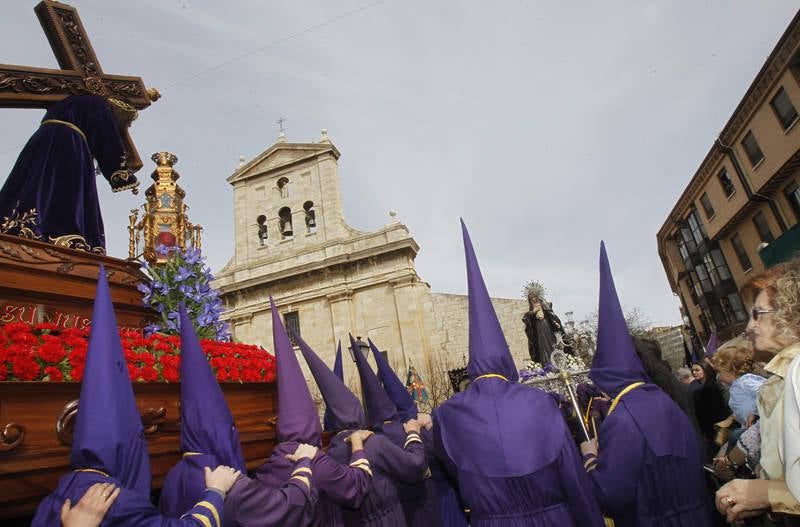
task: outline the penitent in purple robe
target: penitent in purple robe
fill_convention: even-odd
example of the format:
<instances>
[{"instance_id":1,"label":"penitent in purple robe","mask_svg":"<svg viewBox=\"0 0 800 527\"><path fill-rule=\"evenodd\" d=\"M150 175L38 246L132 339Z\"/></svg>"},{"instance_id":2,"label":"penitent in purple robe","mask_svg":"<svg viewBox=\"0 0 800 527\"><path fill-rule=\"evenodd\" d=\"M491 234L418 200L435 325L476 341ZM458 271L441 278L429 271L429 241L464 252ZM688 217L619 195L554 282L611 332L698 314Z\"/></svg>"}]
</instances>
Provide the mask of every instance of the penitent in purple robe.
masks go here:
<instances>
[{"instance_id":1,"label":"penitent in purple robe","mask_svg":"<svg viewBox=\"0 0 800 527\"><path fill-rule=\"evenodd\" d=\"M342 507L355 509L360 507L371 486L370 472L358 467L364 464L358 461L366 459L362 449L351 454L347 463L339 463L320 449L311 464L312 474L312 484L319 493L319 500L311 518L305 525L312 527L320 527L324 526L339 527L344 525L342 514ZM278 488L286 482L294 468L294 464L285 458L285 454L293 453L297 446L297 442L286 442L276 446L267 462L255 471L254 478L269 488Z\"/></svg>"},{"instance_id":2,"label":"penitent in purple robe","mask_svg":"<svg viewBox=\"0 0 800 527\"><path fill-rule=\"evenodd\" d=\"M432 479L433 467L438 462L435 457L432 432L423 429L420 435L422 440L426 456L426 463L430 469L423 480L412 484L398 483L398 493L409 526L422 525L437 527L442 525L441 512L438 495L437 483ZM406 433L401 422L397 421L392 421L383 424L377 432L387 437L396 445L402 447L406 439Z\"/></svg>"},{"instance_id":3,"label":"penitent in purple robe","mask_svg":"<svg viewBox=\"0 0 800 527\"><path fill-rule=\"evenodd\" d=\"M185 307L182 303L179 308L181 339L181 420L180 441L182 458L166 475L160 498L159 507L166 516L177 518L183 515L187 509L197 502L205 491L204 468L214 469L220 465L230 466L244 473L246 469L237 429L223 394L206 358Z\"/></svg>"},{"instance_id":4,"label":"penitent in purple robe","mask_svg":"<svg viewBox=\"0 0 800 527\"><path fill-rule=\"evenodd\" d=\"M239 479L228 494L225 504L225 527L270 527L293 526L303 527L311 524L318 497L318 493L313 481L313 469L311 460L306 458L294 463L283 457L284 477L274 485L266 485L257 479L244 477ZM300 374L299 366L271 295L273 334L278 372L278 441L285 441L289 438L303 437L308 443L319 444L320 426L305 381ZM296 398L295 413L285 402ZM307 419L307 413L314 411L314 420Z\"/></svg>"},{"instance_id":5,"label":"penitent in purple robe","mask_svg":"<svg viewBox=\"0 0 800 527\"><path fill-rule=\"evenodd\" d=\"M402 447L407 437L402 423L419 416L416 404L405 387L372 340L367 339L377 365L377 377L365 361L356 362L362 381L362 388L368 407L382 407L383 403L375 405L376 401L387 400L394 408L382 413L378 410L377 420L369 422L376 432L385 435L397 445ZM408 525L425 525L431 527L439 527L441 523L436 484L431 478L429 471L424 480L412 484L398 483L399 496ZM431 440L425 445L425 434L421 434L426 452L426 459L430 466L433 456Z\"/></svg>"},{"instance_id":6,"label":"penitent in purple robe","mask_svg":"<svg viewBox=\"0 0 800 527\"><path fill-rule=\"evenodd\" d=\"M343 508L344 525L366 527L404 527L408 525L399 499L398 483L412 484L423 479L427 470L424 448L418 434L408 433L404 449L398 446L385 436L378 434L369 437L364 444L364 453L370 464L373 474L371 489L358 509ZM334 460L344 464L350 457L350 446L344 440L351 432L345 431L336 435L331 441L328 453Z\"/></svg>"},{"instance_id":7,"label":"penitent in purple robe","mask_svg":"<svg viewBox=\"0 0 800 527\"><path fill-rule=\"evenodd\" d=\"M334 361L333 372L342 382L343 380L343 366L342 361L341 340L338 343ZM334 432L334 419L331 411L326 404L326 408L323 419L323 430L327 432Z\"/></svg>"},{"instance_id":8,"label":"penitent in purple robe","mask_svg":"<svg viewBox=\"0 0 800 527\"><path fill-rule=\"evenodd\" d=\"M310 524L318 496L316 489L298 478L292 476L282 488L269 488L259 481L248 477L240 477L228 493L224 505L224 527L262 527L305 526ZM305 458L293 465L295 470L311 469L311 461Z\"/></svg>"},{"instance_id":9,"label":"penitent in purple robe","mask_svg":"<svg viewBox=\"0 0 800 527\"><path fill-rule=\"evenodd\" d=\"M686 415L660 388L651 384L635 351L617 294L604 243L601 242L597 348L589 376L600 389L615 399L599 430L597 459L588 454L585 461L597 497L604 512L613 518L616 527L677 527L682 526L703 527L712 525L711 506L704 482L700 449L693 426Z\"/></svg>"},{"instance_id":10,"label":"penitent in purple robe","mask_svg":"<svg viewBox=\"0 0 800 527\"><path fill-rule=\"evenodd\" d=\"M39 128L28 141L0 192L0 218L16 219L34 209L38 218L32 232L42 240L50 242L63 237L72 236L68 242L72 248L104 251L105 241L103 222L97 194L94 160L115 191L124 190L139 184L134 175L129 174L124 161L126 154L120 128L109 103L105 98L97 95L84 94L68 97L52 106L47 112ZM7 233L22 234L13 225Z\"/></svg>"},{"instance_id":11,"label":"penitent in purple robe","mask_svg":"<svg viewBox=\"0 0 800 527\"><path fill-rule=\"evenodd\" d=\"M456 394L433 412L435 450L437 455L456 482L463 502L471 510L470 523L476 527L524 526L551 527L603 526L604 522L570 433L553 398L543 391L517 384L518 374L484 283L466 227L462 220L469 294L469 361L467 369L473 381L467 390Z\"/></svg>"},{"instance_id":12,"label":"penitent in purple robe","mask_svg":"<svg viewBox=\"0 0 800 527\"><path fill-rule=\"evenodd\" d=\"M255 471L255 479L269 488L280 488L292 475L295 465L285 457L294 451L300 442L320 446L320 426L318 414L293 348L279 315L273 304L273 340L277 366L278 406L276 432L278 443L267 462ZM361 451L354 452L347 463L342 464L334 460L320 449L311 463L311 483L319 493L319 501L307 525L312 526L342 526L341 507L359 507L370 486L371 475L369 465ZM296 342L307 352L311 349L299 336L295 335ZM330 418L334 420L332 412Z\"/></svg>"},{"instance_id":13,"label":"penitent in purple robe","mask_svg":"<svg viewBox=\"0 0 800 527\"><path fill-rule=\"evenodd\" d=\"M56 489L40 503L32 523L33 527L59 527L61 507L67 498L76 503L94 483L113 483L120 488L120 494L106 515L101 525L105 527L219 527L216 519L222 510L222 497L214 491L203 491L197 504L187 510L181 518L171 519L163 516L150 501L151 476L148 453L140 416L129 379L104 268L101 264L97 287L88 352L71 450L71 464L74 470L60 479Z\"/></svg>"},{"instance_id":14,"label":"penitent in purple robe","mask_svg":"<svg viewBox=\"0 0 800 527\"><path fill-rule=\"evenodd\" d=\"M460 496L471 511L471 526L509 526L564 527L603 526L602 516L573 440L553 399L547 393L497 378L484 378L473 382L465 392L461 392L434 412L434 444L445 467L457 480ZM501 427L481 428L480 424L487 421L503 423ZM468 443L462 451L453 447L453 441ZM453 421L463 421L467 426L460 426ZM474 415L475 419L466 419L467 415Z\"/></svg>"}]
</instances>

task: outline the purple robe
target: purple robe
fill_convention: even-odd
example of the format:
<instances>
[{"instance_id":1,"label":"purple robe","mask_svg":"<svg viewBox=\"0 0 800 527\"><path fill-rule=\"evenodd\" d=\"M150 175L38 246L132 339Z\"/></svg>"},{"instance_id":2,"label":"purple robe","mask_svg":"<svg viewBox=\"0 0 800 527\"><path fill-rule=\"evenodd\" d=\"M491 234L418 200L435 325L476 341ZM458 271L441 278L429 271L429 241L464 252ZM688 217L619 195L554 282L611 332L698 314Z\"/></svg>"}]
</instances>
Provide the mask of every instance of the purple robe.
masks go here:
<instances>
[{"instance_id":1,"label":"purple robe","mask_svg":"<svg viewBox=\"0 0 800 527\"><path fill-rule=\"evenodd\" d=\"M69 498L74 506L91 486L96 483L112 483L121 488L119 496L106 514L100 527L205 527L205 523L196 516L201 516L215 526L214 517L223 513L223 498L215 491L204 491L198 503L184 513L181 518L167 518L152 503L149 496L123 487L118 479L95 472L87 472L73 471L61 478L55 490L40 503L31 525L35 527L61 527L60 513L64 500Z\"/></svg>"},{"instance_id":2,"label":"purple robe","mask_svg":"<svg viewBox=\"0 0 800 527\"><path fill-rule=\"evenodd\" d=\"M301 479L291 477L282 488L270 488L257 480L244 476L239 478L227 495L224 505L224 527L258 527L307 526L311 520L317 500L317 492L313 485L309 488ZM294 465L294 469L311 468L311 461L305 458Z\"/></svg>"},{"instance_id":3,"label":"purple robe","mask_svg":"<svg viewBox=\"0 0 800 527\"><path fill-rule=\"evenodd\" d=\"M371 477L368 472L352 465L361 459L365 459L363 449L351 453L348 464L340 464L320 449L312 462L312 483L319 493L319 499L312 518L307 525L314 527L330 526L335 527L343 526L342 507L356 509L360 507L370 488ZM279 488L290 478L294 464L285 457L297 448L298 442L286 442L276 446L267 462L255 471L254 478L270 488Z\"/></svg>"},{"instance_id":4,"label":"purple robe","mask_svg":"<svg viewBox=\"0 0 800 527\"><path fill-rule=\"evenodd\" d=\"M457 482L461 497L471 512L471 526L533 526L537 527L604 526L603 519L581 460L568 429L552 397L539 390L495 378L483 378L473 382L467 391L459 393L434 411L434 439L437 455Z\"/></svg>"},{"instance_id":5,"label":"purple robe","mask_svg":"<svg viewBox=\"0 0 800 527\"><path fill-rule=\"evenodd\" d=\"M398 493L398 483L411 484L423 480L427 471L424 446L416 434L409 434L403 449L384 436L377 433L368 438L364 444L364 453L370 463L373 473L371 489L358 509L343 508L344 525L353 526L406 527L407 524ZM340 463L346 462L350 455L350 445L344 441L351 431L343 431L332 438L328 454Z\"/></svg>"},{"instance_id":6,"label":"purple robe","mask_svg":"<svg viewBox=\"0 0 800 527\"><path fill-rule=\"evenodd\" d=\"M687 417L671 399L654 385L644 385L631 391L623 396L613 412L604 420L599 432L599 451L596 465L589 473L598 500L603 511L614 519L616 527L703 527L712 525L711 506L703 475L701 454L693 427ZM660 438L661 442L653 444L648 438Z\"/></svg>"},{"instance_id":7,"label":"purple robe","mask_svg":"<svg viewBox=\"0 0 800 527\"><path fill-rule=\"evenodd\" d=\"M71 448L71 463L76 469L61 478L55 490L40 503L32 523L34 527L59 527L61 506L68 497L75 504L93 484L111 482L120 488L120 495L106 514L101 526L130 527L197 527L218 526L223 497L213 491L203 490L195 504L178 519L170 519L163 516L150 501L151 474L146 442L139 413L127 371L104 267L100 265L87 359Z\"/></svg>"},{"instance_id":8,"label":"purple robe","mask_svg":"<svg viewBox=\"0 0 800 527\"><path fill-rule=\"evenodd\" d=\"M432 527L437 527L441 525L441 516L439 508L437 486L431 477L431 473L427 473L424 480L412 484L398 483L398 494L409 526L424 525ZM396 445L402 448L406 439L406 433L400 421L385 422L378 433L386 436ZM430 467L434 461L432 434L424 429L421 434L426 455L426 461Z\"/></svg>"},{"instance_id":9,"label":"purple robe","mask_svg":"<svg viewBox=\"0 0 800 527\"><path fill-rule=\"evenodd\" d=\"M113 175L119 171L128 174L123 164L124 145L120 130L109 103L101 96L85 94L68 97L52 106L44 116L43 123L26 144L0 192L0 219L24 214L34 208L39 219L32 231L43 240L49 242L61 236L79 235L88 246L80 246L80 241L72 241L70 247L86 249L105 248L104 228L97 192L94 158L105 177L111 182L115 191L126 188L137 179L132 176L126 181ZM21 234L17 229L10 229L9 234Z\"/></svg>"},{"instance_id":10,"label":"purple robe","mask_svg":"<svg viewBox=\"0 0 800 527\"><path fill-rule=\"evenodd\" d=\"M220 387L209 365L185 308L182 304L180 310L181 344L181 415L180 444L183 457L168 473L161 491L159 507L166 516L178 518L204 493L204 467L214 469L220 465L230 466L244 473L246 469L237 428Z\"/></svg>"},{"instance_id":11,"label":"purple robe","mask_svg":"<svg viewBox=\"0 0 800 527\"><path fill-rule=\"evenodd\" d=\"M332 371L340 381L343 381L343 370L341 346L341 341L339 341L337 348L333 369ZM331 409L326 404L326 407L323 419L323 430L329 432L333 432L335 420Z\"/></svg>"}]
</instances>

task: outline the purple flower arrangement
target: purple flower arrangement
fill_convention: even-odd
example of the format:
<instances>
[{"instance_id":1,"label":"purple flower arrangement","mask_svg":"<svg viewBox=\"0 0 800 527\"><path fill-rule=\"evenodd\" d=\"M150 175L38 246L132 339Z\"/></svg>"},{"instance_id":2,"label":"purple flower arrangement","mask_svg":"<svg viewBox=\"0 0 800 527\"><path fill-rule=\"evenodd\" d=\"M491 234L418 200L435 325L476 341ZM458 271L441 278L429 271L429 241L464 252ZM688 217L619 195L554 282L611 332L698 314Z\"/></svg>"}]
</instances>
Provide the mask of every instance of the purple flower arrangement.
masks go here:
<instances>
[{"instance_id":1,"label":"purple flower arrangement","mask_svg":"<svg viewBox=\"0 0 800 527\"><path fill-rule=\"evenodd\" d=\"M535 362L529 362L525 368L519 370L519 374L520 382L524 382L533 378L546 377L552 374L556 371L552 364L547 363L544 367Z\"/></svg>"},{"instance_id":2,"label":"purple flower arrangement","mask_svg":"<svg viewBox=\"0 0 800 527\"><path fill-rule=\"evenodd\" d=\"M183 301L199 338L220 341L229 341L231 337L228 324L219 319L224 310L219 294L210 284L213 277L202 256L199 249L189 248L185 250L160 246L157 250L159 254L170 255L166 263L156 266L142 265L143 270L151 280L150 284L142 283L137 286L143 297L144 306L154 309L161 319L144 327L147 336L157 333L178 335L180 330L179 325L178 305Z\"/></svg>"}]
</instances>

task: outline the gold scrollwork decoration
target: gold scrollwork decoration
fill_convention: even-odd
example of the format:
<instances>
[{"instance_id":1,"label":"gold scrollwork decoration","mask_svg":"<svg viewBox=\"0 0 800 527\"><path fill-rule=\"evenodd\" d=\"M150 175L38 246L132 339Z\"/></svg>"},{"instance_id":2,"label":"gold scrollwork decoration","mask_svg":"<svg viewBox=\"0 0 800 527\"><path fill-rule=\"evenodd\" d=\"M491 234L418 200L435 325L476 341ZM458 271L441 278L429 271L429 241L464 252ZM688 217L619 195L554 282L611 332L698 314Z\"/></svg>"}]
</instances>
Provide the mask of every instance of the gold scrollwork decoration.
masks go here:
<instances>
[{"instance_id":1,"label":"gold scrollwork decoration","mask_svg":"<svg viewBox=\"0 0 800 527\"><path fill-rule=\"evenodd\" d=\"M101 247L93 247L87 242L83 236L75 234L70 235L66 235L55 237L50 237L50 243L54 244L55 246L88 252L101 255L105 255L105 249Z\"/></svg>"}]
</instances>

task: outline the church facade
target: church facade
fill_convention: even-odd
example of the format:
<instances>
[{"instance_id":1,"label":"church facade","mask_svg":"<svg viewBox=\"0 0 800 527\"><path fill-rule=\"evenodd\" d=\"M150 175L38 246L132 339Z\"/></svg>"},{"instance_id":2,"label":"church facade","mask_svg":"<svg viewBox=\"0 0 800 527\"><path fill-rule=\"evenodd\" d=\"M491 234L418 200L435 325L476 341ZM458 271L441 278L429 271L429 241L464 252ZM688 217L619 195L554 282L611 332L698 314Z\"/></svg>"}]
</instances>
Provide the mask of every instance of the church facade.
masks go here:
<instances>
[{"instance_id":1,"label":"church facade","mask_svg":"<svg viewBox=\"0 0 800 527\"><path fill-rule=\"evenodd\" d=\"M464 365L468 352L467 296L433 293L430 286L418 275L414 263L419 247L406 226L395 219L374 231L363 232L348 226L343 215L338 168L339 151L324 132L316 143L289 143L282 133L277 142L248 163L242 164L227 180L234 187L235 253L215 280L226 306L225 318L230 324L234 339L273 348L269 295L273 298L286 326L291 327L331 366L338 341L342 342L345 382L355 388L358 384L356 369L346 348L350 346L348 334L372 339L401 376L412 362L428 384L426 376ZM521 366L528 357L527 342L521 318L527 310L527 301L513 299L493 299L515 361Z\"/></svg>"}]
</instances>

